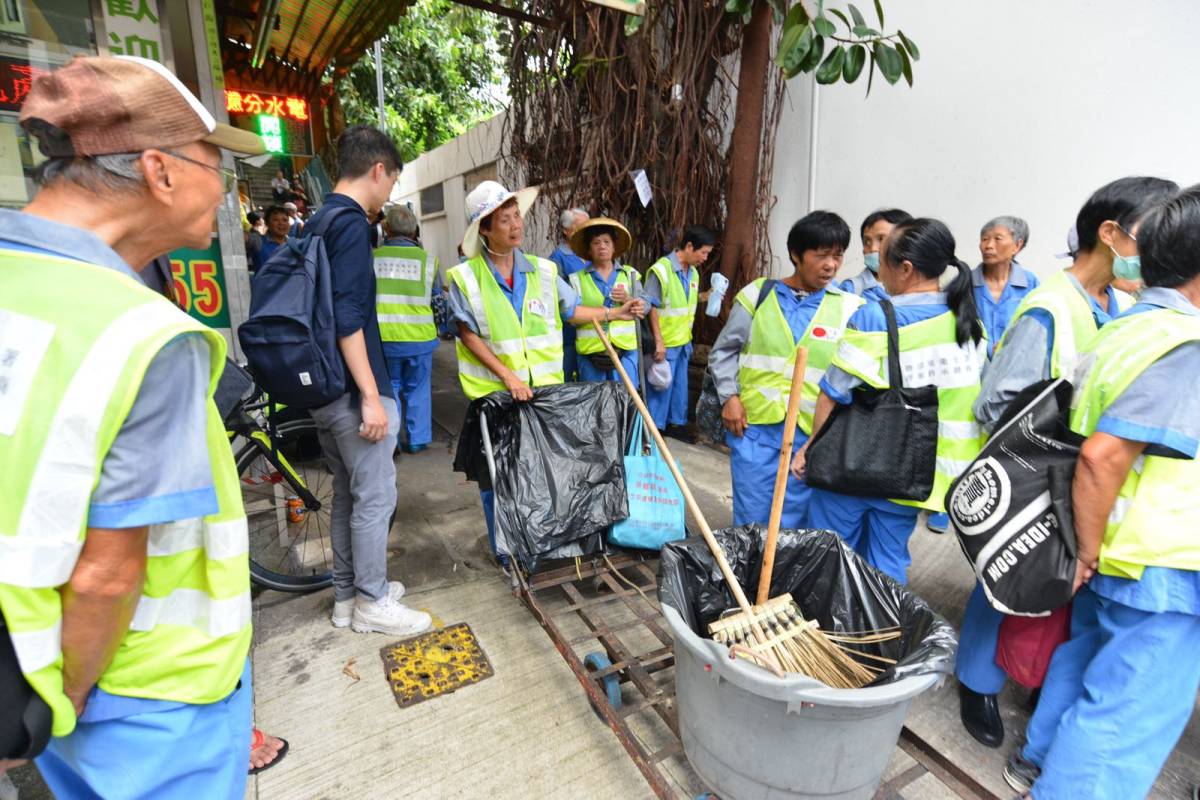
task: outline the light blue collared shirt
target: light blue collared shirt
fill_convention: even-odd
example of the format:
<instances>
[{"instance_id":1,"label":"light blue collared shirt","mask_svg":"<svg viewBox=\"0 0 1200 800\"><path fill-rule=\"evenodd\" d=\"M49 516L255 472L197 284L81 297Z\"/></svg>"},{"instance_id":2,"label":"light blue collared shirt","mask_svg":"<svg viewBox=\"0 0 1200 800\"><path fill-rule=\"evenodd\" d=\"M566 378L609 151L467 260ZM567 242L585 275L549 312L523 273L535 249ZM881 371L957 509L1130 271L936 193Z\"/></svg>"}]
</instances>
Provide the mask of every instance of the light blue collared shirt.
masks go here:
<instances>
[{"instance_id":1,"label":"light blue collared shirt","mask_svg":"<svg viewBox=\"0 0 1200 800\"><path fill-rule=\"evenodd\" d=\"M988 355L990 359L996 345L1001 339L1015 311L1025 296L1039 285L1039 279L1014 260L1011 265L1009 278L1003 289L999 300L994 299L987 284L982 263L975 267L971 272L976 308L988 337Z\"/></svg>"},{"instance_id":2,"label":"light blue collared shirt","mask_svg":"<svg viewBox=\"0 0 1200 800\"><path fill-rule=\"evenodd\" d=\"M888 298L887 291L879 281L876 274L870 268L865 268L862 272L852 278L842 281L838 288L843 291L858 295L869 301L877 301Z\"/></svg>"}]
</instances>

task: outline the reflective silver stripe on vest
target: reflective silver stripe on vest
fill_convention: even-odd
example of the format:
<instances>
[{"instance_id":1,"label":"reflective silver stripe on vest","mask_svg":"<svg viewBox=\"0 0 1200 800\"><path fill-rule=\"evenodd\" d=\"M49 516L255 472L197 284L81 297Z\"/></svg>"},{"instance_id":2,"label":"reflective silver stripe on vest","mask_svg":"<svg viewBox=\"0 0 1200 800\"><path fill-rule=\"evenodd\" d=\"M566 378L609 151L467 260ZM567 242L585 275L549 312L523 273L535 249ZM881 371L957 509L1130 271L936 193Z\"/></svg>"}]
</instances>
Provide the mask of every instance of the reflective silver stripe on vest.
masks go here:
<instances>
[{"instance_id":1,"label":"reflective silver stripe on vest","mask_svg":"<svg viewBox=\"0 0 1200 800\"><path fill-rule=\"evenodd\" d=\"M211 597L203 591L192 589L177 589L166 597L156 598L142 595L130 625L132 631L149 631L160 625L166 624L186 626L198 629L211 638L218 638L237 633L251 622L251 600L249 590L233 597L219 600Z\"/></svg>"},{"instance_id":2,"label":"reflective silver stripe on vest","mask_svg":"<svg viewBox=\"0 0 1200 800\"><path fill-rule=\"evenodd\" d=\"M98 468L97 440L106 409L133 351L144 341L147 332L179 324L182 311L159 299L129 309L112 322L96 339L74 375L60 401L26 495L15 537L0 537L0 581L27 587L52 587L65 583L73 570L82 542L80 538ZM36 550L41 560L31 564L20 564Z\"/></svg>"},{"instance_id":3,"label":"reflective silver stripe on vest","mask_svg":"<svg viewBox=\"0 0 1200 800\"><path fill-rule=\"evenodd\" d=\"M947 458L939 456L935 460L935 467L937 472L954 477L961 475L972 464L971 460L959 460Z\"/></svg>"},{"instance_id":4,"label":"reflective silver stripe on vest","mask_svg":"<svg viewBox=\"0 0 1200 800\"><path fill-rule=\"evenodd\" d=\"M10 629L8 633L15 651L22 673L31 674L54 663L61 654L61 618L57 618L51 627L33 631L14 632Z\"/></svg>"},{"instance_id":5,"label":"reflective silver stripe on vest","mask_svg":"<svg viewBox=\"0 0 1200 800\"><path fill-rule=\"evenodd\" d=\"M428 305L429 297L423 297L389 294L378 294L376 300L377 304L388 304L418 306Z\"/></svg>"},{"instance_id":6,"label":"reflective silver stripe on vest","mask_svg":"<svg viewBox=\"0 0 1200 800\"><path fill-rule=\"evenodd\" d=\"M1131 498L1118 496L1115 501L1108 517L1108 523L1115 525L1119 525L1123 522L1125 517L1133 504Z\"/></svg>"},{"instance_id":7,"label":"reflective silver stripe on vest","mask_svg":"<svg viewBox=\"0 0 1200 800\"><path fill-rule=\"evenodd\" d=\"M761 291L761 284L753 283L746 286L744 290L745 294L751 308L751 314L753 315L754 311L757 307L759 298Z\"/></svg>"},{"instance_id":8,"label":"reflective silver stripe on vest","mask_svg":"<svg viewBox=\"0 0 1200 800\"><path fill-rule=\"evenodd\" d=\"M550 361L529 365L529 369L531 374L534 378L547 376L562 372L563 368L561 361L557 360Z\"/></svg>"},{"instance_id":9,"label":"reflective silver stripe on vest","mask_svg":"<svg viewBox=\"0 0 1200 800\"><path fill-rule=\"evenodd\" d=\"M468 376L498 384L502 382L500 378L490 370L485 367L460 359L457 362L459 371Z\"/></svg>"},{"instance_id":10,"label":"reflective silver stripe on vest","mask_svg":"<svg viewBox=\"0 0 1200 800\"><path fill-rule=\"evenodd\" d=\"M247 522L245 517L219 522L205 523L204 519L199 517L175 522L150 526L147 554L152 557L164 557L204 548L210 560L220 560L245 555L248 551L248 541Z\"/></svg>"},{"instance_id":11,"label":"reflective silver stripe on vest","mask_svg":"<svg viewBox=\"0 0 1200 800\"><path fill-rule=\"evenodd\" d=\"M561 334L556 331L552 333L526 337L522 339L515 339L498 342L487 341L489 348L496 355L513 355L521 353L526 349L537 350L561 343Z\"/></svg>"},{"instance_id":12,"label":"reflective silver stripe on vest","mask_svg":"<svg viewBox=\"0 0 1200 800\"><path fill-rule=\"evenodd\" d=\"M560 326L559 320L560 316L558 304L555 300L555 294L557 275L557 269L553 262L543 262L539 259L534 262L538 271L540 287L540 299L546 314L545 318L548 326L557 330Z\"/></svg>"},{"instance_id":13,"label":"reflective silver stripe on vest","mask_svg":"<svg viewBox=\"0 0 1200 800\"><path fill-rule=\"evenodd\" d=\"M677 317L688 316L690 312L690 306L681 306L683 307L678 307L663 309L658 309L658 315L665 317Z\"/></svg>"},{"instance_id":14,"label":"reflective silver stripe on vest","mask_svg":"<svg viewBox=\"0 0 1200 800\"><path fill-rule=\"evenodd\" d=\"M983 434L978 422L958 421L938 421L938 437L944 439L969 440L977 439Z\"/></svg>"},{"instance_id":15,"label":"reflective silver stripe on vest","mask_svg":"<svg viewBox=\"0 0 1200 800\"><path fill-rule=\"evenodd\" d=\"M880 363L878 359L872 357L867 353L845 339L839 342L836 357L845 362L861 375L870 376L872 383L883 385L887 382L880 370Z\"/></svg>"},{"instance_id":16,"label":"reflective silver stripe on vest","mask_svg":"<svg viewBox=\"0 0 1200 800\"><path fill-rule=\"evenodd\" d=\"M433 319L431 314L379 314L376 319L381 323L427 324L431 324Z\"/></svg>"},{"instance_id":17,"label":"reflective silver stripe on vest","mask_svg":"<svg viewBox=\"0 0 1200 800\"><path fill-rule=\"evenodd\" d=\"M466 290L466 298L471 307L479 332L480 337L490 341L490 328L480 287L475 275L468 263L464 263L453 269L462 280Z\"/></svg>"},{"instance_id":18,"label":"reflective silver stripe on vest","mask_svg":"<svg viewBox=\"0 0 1200 800\"><path fill-rule=\"evenodd\" d=\"M424 301L421 305L429 305L431 301L433 283L437 276L437 270L434 255L426 253L426 257L425 288Z\"/></svg>"}]
</instances>

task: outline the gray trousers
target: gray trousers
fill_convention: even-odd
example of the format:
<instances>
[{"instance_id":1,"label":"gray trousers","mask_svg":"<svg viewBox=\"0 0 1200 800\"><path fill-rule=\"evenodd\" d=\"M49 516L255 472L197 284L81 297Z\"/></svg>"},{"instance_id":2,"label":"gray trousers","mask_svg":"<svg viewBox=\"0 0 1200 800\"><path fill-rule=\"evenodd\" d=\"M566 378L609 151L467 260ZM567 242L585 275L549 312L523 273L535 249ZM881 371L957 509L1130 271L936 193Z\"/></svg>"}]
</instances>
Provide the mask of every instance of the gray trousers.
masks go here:
<instances>
[{"instance_id":1,"label":"gray trousers","mask_svg":"<svg viewBox=\"0 0 1200 800\"><path fill-rule=\"evenodd\" d=\"M381 398L388 420L388 435L375 444L358 435L362 421L360 401L347 394L332 403L311 411L326 462L333 476L332 526L333 578L335 601L353 599L357 593L376 601L387 594L387 543L390 521L397 504L396 474L393 453L400 424L396 403L392 397Z\"/></svg>"}]
</instances>

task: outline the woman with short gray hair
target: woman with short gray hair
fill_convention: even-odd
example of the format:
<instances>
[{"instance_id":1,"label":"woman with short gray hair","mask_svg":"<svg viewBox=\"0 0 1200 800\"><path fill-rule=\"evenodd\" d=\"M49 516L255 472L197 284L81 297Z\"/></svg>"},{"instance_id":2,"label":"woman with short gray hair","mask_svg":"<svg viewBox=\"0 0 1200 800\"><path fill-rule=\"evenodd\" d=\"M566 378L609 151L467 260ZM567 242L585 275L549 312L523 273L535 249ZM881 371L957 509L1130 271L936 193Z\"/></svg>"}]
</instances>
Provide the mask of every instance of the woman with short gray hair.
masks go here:
<instances>
[{"instance_id":1,"label":"woman with short gray hair","mask_svg":"<svg viewBox=\"0 0 1200 800\"><path fill-rule=\"evenodd\" d=\"M1003 335L1017 307L1025 296L1039 285L1038 277L1018 264L1016 257L1028 242L1029 230L1027 222L1019 217L1004 215L990 220L982 228L980 234L981 263L972 271L972 276L977 309L987 331L989 359Z\"/></svg>"}]
</instances>

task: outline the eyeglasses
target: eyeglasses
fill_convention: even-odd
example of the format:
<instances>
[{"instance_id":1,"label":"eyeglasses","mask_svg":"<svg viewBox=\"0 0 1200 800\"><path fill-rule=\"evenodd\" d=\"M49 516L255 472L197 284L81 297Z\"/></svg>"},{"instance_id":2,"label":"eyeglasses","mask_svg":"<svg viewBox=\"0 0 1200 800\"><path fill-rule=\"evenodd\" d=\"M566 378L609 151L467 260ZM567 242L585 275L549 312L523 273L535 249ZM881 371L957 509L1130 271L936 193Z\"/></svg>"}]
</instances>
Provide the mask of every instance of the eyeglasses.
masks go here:
<instances>
[{"instance_id":1,"label":"eyeglasses","mask_svg":"<svg viewBox=\"0 0 1200 800\"><path fill-rule=\"evenodd\" d=\"M173 151L166 150L162 151L173 157L214 171L221 175L223 180L224 193L227 194L233 190L237 183L237 176L235 172L225 168L213 166L203 162L183 155Z\"/></svg>"}]
</instances>

